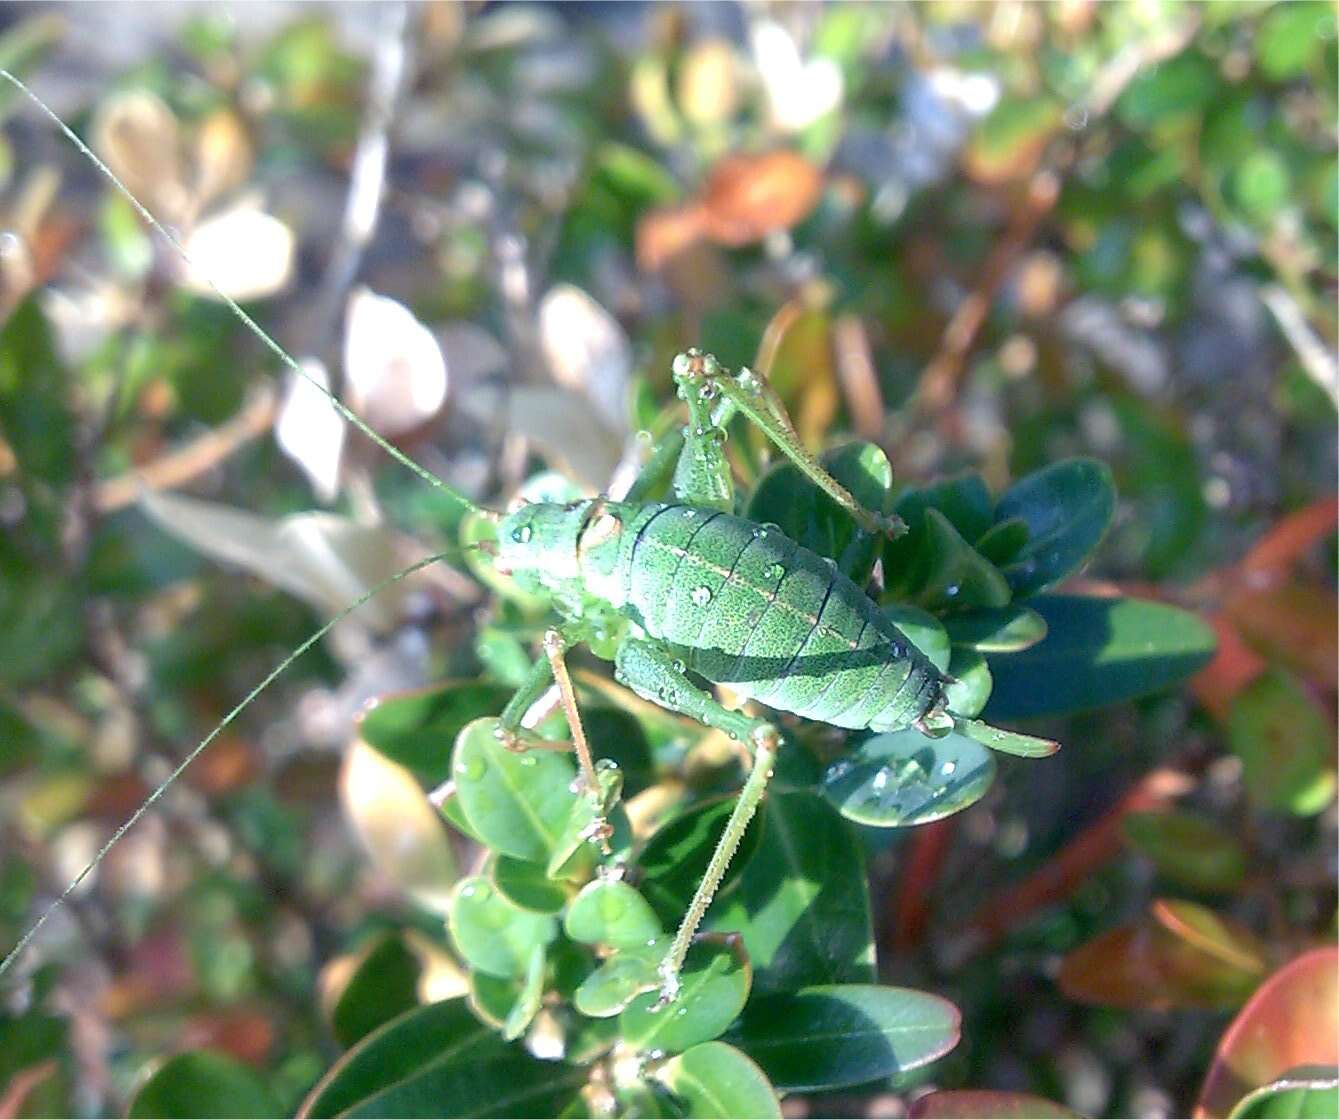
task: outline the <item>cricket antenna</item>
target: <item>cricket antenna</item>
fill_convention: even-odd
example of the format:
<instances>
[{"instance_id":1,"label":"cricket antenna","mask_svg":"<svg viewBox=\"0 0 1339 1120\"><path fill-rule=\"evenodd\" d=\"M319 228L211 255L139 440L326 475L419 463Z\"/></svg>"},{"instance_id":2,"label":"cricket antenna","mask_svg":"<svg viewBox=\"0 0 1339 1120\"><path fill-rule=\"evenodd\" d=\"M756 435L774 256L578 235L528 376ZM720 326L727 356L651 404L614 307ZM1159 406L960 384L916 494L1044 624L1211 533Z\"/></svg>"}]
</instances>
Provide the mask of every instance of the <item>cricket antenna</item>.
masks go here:
<instances>
[{"instance_id":1,"label":"cricket antenna","mask_svg":"<svg viewBox=\"0 0 1339 1120\"><path fill-rule=\"evenodd\" d=\"M480 512L476 505L437 476L397 448L360 418L318 379L305 369L271 336L208 276L202 277L214 293L262 343L287 367L323 393L342 417L352 424L397 462L471 512ZM194 263L177 237L147 209L114 172L41 98L9 70L0 68L0 74L33 103L125 198L140 217L172 247L186 264L194 267Z\"/></svg>"}]
</instances>

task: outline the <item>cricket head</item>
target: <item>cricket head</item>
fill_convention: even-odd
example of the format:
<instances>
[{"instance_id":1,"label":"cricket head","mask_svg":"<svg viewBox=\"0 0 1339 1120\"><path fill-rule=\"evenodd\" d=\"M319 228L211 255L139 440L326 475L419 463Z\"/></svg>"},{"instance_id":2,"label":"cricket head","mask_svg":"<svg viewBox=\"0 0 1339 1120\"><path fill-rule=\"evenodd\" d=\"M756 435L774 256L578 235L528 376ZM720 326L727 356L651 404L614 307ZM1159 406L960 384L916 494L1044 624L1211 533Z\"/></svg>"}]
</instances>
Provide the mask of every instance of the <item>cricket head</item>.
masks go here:
<instances>
[{"instance_id":1,"label":"cricket head","mask_svg":"<svg viewBox=\"0 0 1339 1120\"><path fill-rule=\"evenodd\" d=\"M580 579L578 560L578 541L592 503L587 500L563 504L543 502L529 503L507 514L499 523L496 566L498 570L513 577L523 587L533 592L560 592Z\"/></svg>"}]
</instances>

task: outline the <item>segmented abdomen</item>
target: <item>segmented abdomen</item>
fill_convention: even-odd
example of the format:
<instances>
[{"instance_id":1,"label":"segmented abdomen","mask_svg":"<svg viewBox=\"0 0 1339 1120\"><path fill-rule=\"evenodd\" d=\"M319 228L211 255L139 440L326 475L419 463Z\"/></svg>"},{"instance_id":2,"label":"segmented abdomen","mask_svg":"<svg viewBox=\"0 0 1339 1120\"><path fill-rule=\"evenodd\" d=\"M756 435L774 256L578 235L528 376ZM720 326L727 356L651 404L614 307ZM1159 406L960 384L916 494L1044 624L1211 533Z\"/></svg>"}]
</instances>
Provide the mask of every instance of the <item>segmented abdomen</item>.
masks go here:
<instances>
[{"instance_id":1,"label":"segmented abdomen","mask_svg":"<svg viewBox=\"0 0 1339 1120\"><path fill-rule=\"evenodd\" d=\"M690 669L747 697L800 716L847 728L899 729L926 714L942 696L943 678L858 587L826 561L779 532L721 512L672 505L654 508L631 520L621 558L623 607L651 636L676 648Z\"/></svg>"}]
</instances>

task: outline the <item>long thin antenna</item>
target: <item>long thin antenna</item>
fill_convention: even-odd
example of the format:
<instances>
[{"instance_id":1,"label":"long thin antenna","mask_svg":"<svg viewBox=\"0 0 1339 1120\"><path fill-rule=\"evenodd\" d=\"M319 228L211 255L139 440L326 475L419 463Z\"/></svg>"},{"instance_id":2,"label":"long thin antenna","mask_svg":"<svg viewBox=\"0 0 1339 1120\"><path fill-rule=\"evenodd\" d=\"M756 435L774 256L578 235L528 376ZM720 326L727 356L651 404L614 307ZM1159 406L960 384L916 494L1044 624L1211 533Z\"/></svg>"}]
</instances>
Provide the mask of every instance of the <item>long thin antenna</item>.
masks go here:
<instances>
[{"instance_id":1,"label":"long thin antenna","mask_svg":"<svg viewBox=\"0 0 1339 1120\"><path fill-rule=\"evenodd\" d=\"M382 580L316 630L283 660L235 706L224 717L185 757L164 781L156 787L134 812L113 834L90 861L47 908L0 963L0 978L7 972L38 932L128 831L133 828L172 784L239 714L299 658L326 635L332 628L382 591L412 574L452 554L448 552L426 557Z\"/></svg>"},{"instance_id":2,"label":"long thin antenna","mask_svg":"<svg viewBox=\"0 0 1339 1120\"><path fill-rule=\"evenodd\" d=\"M481 512L475 504L378 434L323 384L305 369L208 276L203 276L205 282L255 336L288 367L327 396L336 410L396 461L471 511ZM111 169L44 101L16 76L6 69L0 68L0 73L46 115L75 147L115 186L144 221L172 246L186 264L195 267L194 263L177 237L149 211Z\"/></svg>"}]
</instances>

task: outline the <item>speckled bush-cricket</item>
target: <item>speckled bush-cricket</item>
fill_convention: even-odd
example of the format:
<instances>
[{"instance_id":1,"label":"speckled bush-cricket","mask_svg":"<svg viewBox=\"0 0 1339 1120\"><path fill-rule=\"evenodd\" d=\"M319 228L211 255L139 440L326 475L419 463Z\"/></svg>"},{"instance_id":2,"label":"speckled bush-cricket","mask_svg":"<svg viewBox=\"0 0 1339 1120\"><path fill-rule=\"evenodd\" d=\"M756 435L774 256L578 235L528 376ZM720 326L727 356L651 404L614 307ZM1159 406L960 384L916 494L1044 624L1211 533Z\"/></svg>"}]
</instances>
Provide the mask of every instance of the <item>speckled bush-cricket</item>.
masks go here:
<instances>
[{"instance_id":1,"label":"speckled bush-cricket","mask_svg":"<svg viewBox=\"0 0 1339 1120\"><path fill-rule=\"evenodd\" d=\"M723 448L727 427L737 415L754 424L801 472L867 531L897 534L897 521L866 509L807 452L766 380L746 368L731 374L711 356L690 349L674 360L673 377L689 422L653 453L636 482L620 500L600 497L564 504L530 502L503 515L482 510L377 434L320 384L217 287L215 292L284 364L325 391L338 411L389 454L467 510L496 522L494 563L525 587L548 596L559 621L544 634L543 655L501 715L497 735L517 751L551 747L524 730L523 717L554 684L571 732L584 790L595 802L591 839L604 840L607 830L595 762L586 737L563 655L578 642L614 663L617 679L642 697L725 733L749 754L749 775L659 970L662 1000L674 998L684 958L772 775L781 739L771 719L722 705L708 686L725 685L737 698L841 728L892 731L913 727L931 736L955 729L988 745L1035 755L1053 745L954 716L948 692L952 682L833 564L771 527L738 517L731 469ZM380 584L313 634L231 711L120 829L0 965L2 974L46 919L174 780L264 688L344 617L385 587L447 554L423 560ZM182 247L76 136L15 78L2 73L37 103L118 188L151 226L185 257Z\"/></svg>"}]
</instances>

